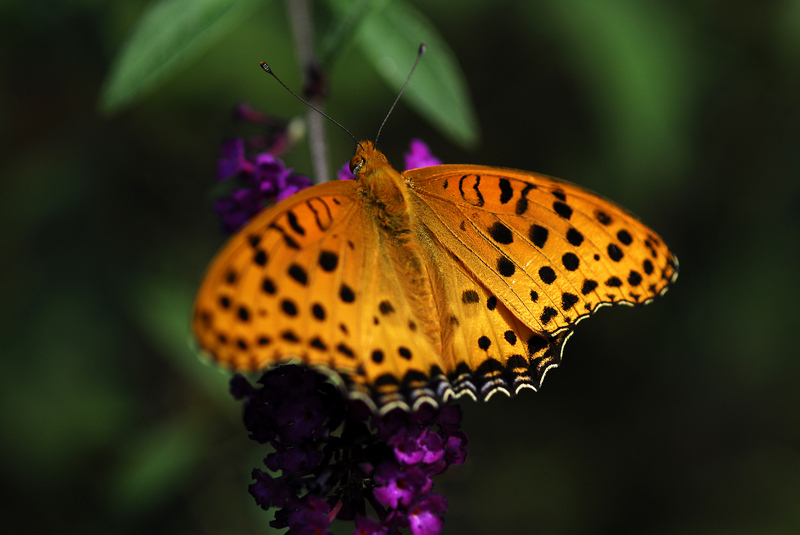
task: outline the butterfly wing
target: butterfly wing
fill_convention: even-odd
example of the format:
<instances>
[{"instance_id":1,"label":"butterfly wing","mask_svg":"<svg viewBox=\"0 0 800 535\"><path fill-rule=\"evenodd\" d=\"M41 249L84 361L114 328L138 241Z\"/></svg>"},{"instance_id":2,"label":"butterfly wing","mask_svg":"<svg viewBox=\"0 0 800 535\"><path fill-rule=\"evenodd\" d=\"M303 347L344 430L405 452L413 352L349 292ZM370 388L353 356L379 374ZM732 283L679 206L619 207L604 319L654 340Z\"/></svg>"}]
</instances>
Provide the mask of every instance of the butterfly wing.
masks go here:
<instances>
[{"instance_id":1,"label":"butterfly wing","mask_svg":"<svg viewBox=\"0 0 800 535\"><path fill-rule=\"evenodd\" d=\"M258 214L251 222L230 239L209 268L195 301L193 328L200 345L220 364L236 370L256 371L295 358L344 381L351 396L377 403L384 411L394 406L413 406L411 398L442 399L430 390L427 372L441 360L437 333L427 333L417 311L422 301L433 303L428 286L423 279L414 290L408 287L415 279L403 269L408 264L403 247L397 247L378 230L374 205L366 208L355 181L335 181L309 188Z\"/></svg>"},{"instance_id":2,"label":"butterfly wing","mask_svg":"<svg viewBox=\"0 0 800 535\"><path fill-rule=\"evenodd\" d=\"M412 407L465 394L485 400L496 392L514 393L525 387L537 388L547 370L560 361L561 349L576 322L606 303L641 304L664 292L677 273L677 262L657 235L620 207L572 184L527 172L475 166L440 166L412 170L400 176L383 161L375 167L380 177L373 191L354 181L337 181L309 188L260 213L229 241L210 266L196 299L193 326L199 344L220 363L237 370L258 370L295 358L343 379L352 397L360 397L385 411L397 406ZM407 208L387 219L386 201L395 198L390 181L406 188Z\"/></svg>"},{"instance_id":3,"label":"butterfly wing","mask_svg":"<svg viewBox=\"0 0 800 535\"><path fill-rule=\"evenodd\" d=\"M359 270L342 268L361 264L362 260L348 243L345 227L358 216L354 184L345 182L333 182L307 189L260 213L227 242L208 270L196 298L193 323L194 333L201 346L220 364L238 370L259 370L277 361L297 357L309 363L325 362L354 372L356 366L329 354L322 355L321 345L334 346L343 342L343 334L331 319L338 316L354 294L358 281L352 278Z\"/></svg>"},{"instance_id":4,"label":"butterfly wing","mask_svg":"<svg viewBox=\"0 0 800 535\"><path fill-rule=\"evenodd\" d=\"M408 185L414 213L458 265L465 276L450 278L454 282L448 286L451 300L470 302L476 292L482 305L493 299L510 313L505 316L483 313L484 318L473 321L470 341L489 337L497 352L486 367L494 370L490 377L497 377L521 356L531 359L532 386L537 386L547 368L559 360L561 346L575 324L601 306L611 304L645 304L665 291L677 275L677 261L658 236L631 214L615 204L573 184L535 173L483 166L443 165L407 171L403 175ZM510 339L530 340L530 350L541 346L540 335L549 340L550 351L545 353L525 352L503 342L507 332ZM515 366L519 371L504 382L526 382L521 365ZM482 358L481 352L469 347L476 358Z\"/></svg>"}]
</instances>

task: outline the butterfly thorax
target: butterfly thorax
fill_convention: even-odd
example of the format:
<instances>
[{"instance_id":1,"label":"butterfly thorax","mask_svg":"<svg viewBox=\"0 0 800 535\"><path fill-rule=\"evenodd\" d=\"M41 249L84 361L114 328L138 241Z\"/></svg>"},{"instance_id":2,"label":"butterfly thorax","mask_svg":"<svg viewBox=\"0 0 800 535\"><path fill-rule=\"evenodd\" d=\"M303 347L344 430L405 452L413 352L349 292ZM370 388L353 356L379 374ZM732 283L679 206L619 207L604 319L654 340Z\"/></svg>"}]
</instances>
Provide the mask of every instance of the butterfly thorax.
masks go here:
<instances>
[{"instance_id":1,"label":"butterfly thorax","mask_svg":"<svg viewBox=\"0 0 800 535\"><path fill-rule=\"evenodd\" d=\"M384 154L375 148L372 142L364 141L359 144L356 154L351 161L350 166L359 185L359 192L381 232L382 250L391 258L396 277L420 327L420 331L426 334L433 350L437 352L441 350L441 330L430 274L426 268L425 258L431 256L422 244L428 241L425 237L416 234L421 228L414 218L408 198L408 187L402 175L391 166Z\"/></svg>"},{"instance_id":2,"label":"butterfly thorax","mask_svg":"<svg viewBox=\"0 0 800 535\"><path fill-rule=\"evenodd\" d=\"M363 197L367 204L375 210L375 215L381 228L400 241L405 241L404 235L410 232L411 223L408 211L408 203L404 193L405 185L401 176L390 164L384 154L375 148L373 143L369 141L362 141L358 146L357 152L350 162L350 168L359 184L359 192Z\"/></svg>"}]
</instances>

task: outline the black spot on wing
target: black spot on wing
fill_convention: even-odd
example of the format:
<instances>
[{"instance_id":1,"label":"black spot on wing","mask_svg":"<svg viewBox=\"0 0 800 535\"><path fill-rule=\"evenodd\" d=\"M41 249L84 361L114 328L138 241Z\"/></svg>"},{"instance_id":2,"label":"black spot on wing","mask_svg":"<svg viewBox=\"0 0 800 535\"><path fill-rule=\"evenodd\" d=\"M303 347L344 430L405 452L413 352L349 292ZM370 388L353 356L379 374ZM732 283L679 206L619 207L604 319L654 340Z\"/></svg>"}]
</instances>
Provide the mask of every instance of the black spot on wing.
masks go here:
<instances>
[{"instance_id":1,"label":"black spot on wing","mask_svg":"<svg viewBox=\"0 0 800 535\"><path fill-rule=\"evenodd\" d=\"M529 230L529 237L531 241L535 246L539 248L543 248L548 238L549 233L548 229L537 224L532 224Z\"/></svg>"},{"instance_id":2,"label":"black spot on wing","mask_svg":"<svg viewBox=\"0 0 800 535\"><path fill-rule=\"evenodd\" d=\"M562 295L562 307L564 310L568 310L572 308L579 300L578 296L568 292L564 292Z\"/></svg>"},{"instance_id":3,"label":"black spot on wing","mask_svg":"<svg viewBox=\"0 0 800 535\"><path fill-rule=\"evenodd\" d=\"M340 292L339 294L342 301L346 303L351 303L355 301L355 295L352 289L347 285L343 283L340 288Z\"/></svg>"},{"instance_id":4,"label":"black spot on wing","mask_svg":"<svg viewBox=\"0 0 800 535\"><path fill-rule=\"evenodd\" d=\"M311 200L307 201L306 200L306 204L315 216L315 221L319 229L323 231L327 230L330 226L333 220L330 208L326 202L320 199L319 200L326 212L326 218L324 223L320 217L320 213L315 207Z\"/></svg>"},{"instance_id":5,"label":"black spot on wing","mask_svg":"<svg viewBox=\"0 0 800 535\"><path fill-rule=\"evenodd\" d=\"M513 241L513 233L507 226L500 222L495 222L489 229L490 236L498 243L505 244L511 244Z\"/></svg>"},{"instance_id":6,"label":"black spot on wing","mask_svg":"<svg viewBox=\"0 0 800 535\"><path fill-rule=\"evenodd\" d=\"M282 310L289 316L296 316L298 312L295 303L289 299L284 299L281 303Z\"/></svg>"},{"instance_id":7,"label":"black spot on wing","mask_svg":"<svg viewBox=\"0 0 800 535\"><path fill-rule=\"evenodd\" d=\"M623 254L620 248L616 244L612 243L608 245L607 250L609 256L613 261L618 262L623 258Z\"/></svg>"},{"instance_id":8,"label":"black spot on wing","mask_svg":"<svg viewBox=\"0 0 800 535\"><path fill-rule=\"evenodd\" d=\"M288 273L290 277L300 284L305 286L308 282L308 278L307 273L304 268L296 264L292 264L289 269Z\"/></svg>"},{"instance_id":9,"label":"black spot on wing","mask_svg":"<svg viewBox=\"0 0 800 535\"><path fill-rule=\"evenodd\" d=\"M509 180L505 178L501 178L499 181L499 185L501 193L500 198L500 204L506 204L512 199L513 195L513 189Z\"/></svg>"},{"instance_id":10,"label":"black spot on wing","mask_svg":"<svg viewBox=\"0 0 800 535\"><path fill-rule=\"evenodd\" d=\"M480 298L478 294L475 290L467 290L462 293L462 303L467 304L471 304L479 302Z\"/></svg>"},{"instance_id":11,"label":"black spot on wing","mask_svg":"<svg viewBox=\"0 0 800 535\"><path fill-rule=\"evenodd\" d=\"M497 267L498 271L502 276L507 277L514 275L516 268L515 264L505 256L500 256L497 260Z\"/></svg>"},{"instance_id":12,"label":"black spot on wing","mask_svg":"<svg viewBox=\"0 0 800 535\"><path fill-rule=\"evenodd\" d=\"M548 284L552 284L556 279L556 273L551 267L547 266L542 266L539 270L539 274L540 278L544 283Z\"/></svg>"},{"instance_id":13,"label":"black spot on wing","mask_svg":"<svg viewBox=\"0 0 800 535\"><path fill-rule=\"evenodd\" d=\"M354 352L350 347L343 343L340 343L336 348L337 351L343 355L350 358L354 358L355 356Z\"/></svg>"},{"instance_id":14,"label":"black spot on wing","mask_svg":"<svg viewBox=\"0 0 800 535\"><path fill-rule=\"evenodd\" d=\"M254 263L262 267L266 265L268 258L267 254L262 249L257 249L254 255L253 259Z\"/></svg>"},{"instance_id":15,"label":"black spot on wing","mask_svg":"<svg viewBox=\"0 0 800 535\"><path fill-rule=\"evenodd\" d=\"M524 214L527 210L529 202L527 196L532 189L536 189L536 186L533 184L527 184L520 193L520 197L516 203L515 212L518 216Z\"/></svg>"},{"instance_id":16,"label":"black spot on wing","mask_svg":"<svg viewBox=\"0 0 800 535\"><path fill-rule=\"evenodd\" d=\"M556 315L557 317L557 311L553 307L545 306L540 317L540 320L543 325L547 325Z\"/></svg>"},{"instance_id":17,"label":"black spot on wing","mask_svg":"<svg viewBox=\"0 0 800 535\"><path fill-rule=\"evenodd\" d=\"M276 286L275 286L273 281L269 278L264 278L263 282L262 283L262 289L265 293L270 294L272 295L276 293Z\"/></svg>"},{"instance_id":18,"label":"black spot on wing","mask_svg":"<svg viewBox=\"0 0 800 535\"><path fill-rule=\"evenodd\" d=\"M300 248L299 244L290 236L288 234L281 226L275 223L271 223L269 227L278 231L282 236L286 245L291 248L296 249Z\"/></svg>"},{"instance_id":19,"label":"black spot on wing","mask_svg":"<svg viewBox=\"0 0 800 535\"><path fill-rule=\"evenodd\" d=\"M564 202L558 201L553 202L553 208L556 213L561 217L565 219L570 219L573 212L572 208Z\"/></svg>"},{"instance_id":20,"label":"black spot on wing","mask_svg":"<svg viewBox=\"0 0 800 535\"><path fill-rule=\"evenodd\" d=\"M327 272L330 272L335 270L338 264L339 257L336 253L328 251L321 251L319 259L319 264L322 269Z\"/></svg>"},{"instance_id":21,"label":"black spot on wing","mask_svg":"<svg viewBox=\"0 0 800 535\"><path fill-rule=\"evenodd\" d=\"M587 295L592 292L597 288L598 284L596 281L590 279L586 279L583 284L581 291L582 295Z\"/></svg>"},{"instance_id":22,"label":"black spot on wing","mask_svg":"<svg viewBox=\"0 0 800 535\"><path fill-rule=\"evenodd\" d=\"M584 237L581 232L574 228L570 228L568 231L566 236L569 243L574 246L580 246L584 240Z\"/></svg>"},{"instance_id":23,"label":"black spot on wing","mask_svg":"<svg viewBox=\"0 0 800 535\"><path fill-rule=\"evenodd\" d=\"M505 331L504 336L505 340L512 346L516 345L517 341L517 337L513 330L509 330Z\"/></svg>"},{"instance_id":24,"label":"black spot on wing","mask_svg":"<svg viewBox=\"0 0 800 535\"><path fill-rule=\"evenodd\" d=\"M565 268L569 271L573 271L577 270L580 264L579 258L574 254L570 252L566 252L562 257L562 262Z\"/></svg>"},{"instance_id":25,"label":"black spot on wing","mask_svg":"<svg viewBox=\"0 0 800 535\"><path fill-rule=\"evenodd\" d=\"M607 226L611 224L613 220L609 215L604 212L600 210L596 210L594 213L595 219L603 225Z\"/></svg>"},{"instance_id":26,"label":"black spot on wing","mask_svg":"<svg viewBox=\"0 0 800 535\"><path fill-rule=\"evenodd\" d=\"M289 210L287 212L287 217L289 224L293 231L300 235L305 235L305 229L300 225L298 220L296 216L293 211Z\"/></svg>"},{"instance_id":27,"label":"black spot on wing","mask_svg":"<svg viewBox=\"0 0 800 535\"><path fill-rule=\"evenodd\" d=\"M479 187L481 178L479 175L476 175L476 180L474 186L473 184L473 189L474 189L478 198L478 201L477 206L480 207L484 206L485 203L481 192L480 191Z\"/></svg>"}]
</instances>

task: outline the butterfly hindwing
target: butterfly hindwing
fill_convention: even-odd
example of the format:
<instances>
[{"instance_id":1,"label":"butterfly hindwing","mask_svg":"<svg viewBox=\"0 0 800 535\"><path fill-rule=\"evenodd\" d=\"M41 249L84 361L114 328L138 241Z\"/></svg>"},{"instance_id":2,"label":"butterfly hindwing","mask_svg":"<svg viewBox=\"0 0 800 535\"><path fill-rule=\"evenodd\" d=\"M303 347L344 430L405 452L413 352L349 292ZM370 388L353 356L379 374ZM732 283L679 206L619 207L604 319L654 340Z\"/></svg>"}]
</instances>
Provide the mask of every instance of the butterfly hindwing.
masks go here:
<instances>
[{"instance_id":1,"label":"butterfly hindwing","mask_svg":"<svg viewBox=\"0 0 800 535\"><path fill-rule=\"evenodd\" d=\"M480 281L459 261L451 255L439 244L435 249L444 257L437 262L441 280L436 281L444 298L441 310L441 326L443 334L442 360L450 371L449 380L455 396L468 394L484 401L497 392L512 394L523 388L538 389L547 370L559 363L566 333L555 337L549 337L533 330L511 312L502 301Z\"/></svg>"}]
</instances>

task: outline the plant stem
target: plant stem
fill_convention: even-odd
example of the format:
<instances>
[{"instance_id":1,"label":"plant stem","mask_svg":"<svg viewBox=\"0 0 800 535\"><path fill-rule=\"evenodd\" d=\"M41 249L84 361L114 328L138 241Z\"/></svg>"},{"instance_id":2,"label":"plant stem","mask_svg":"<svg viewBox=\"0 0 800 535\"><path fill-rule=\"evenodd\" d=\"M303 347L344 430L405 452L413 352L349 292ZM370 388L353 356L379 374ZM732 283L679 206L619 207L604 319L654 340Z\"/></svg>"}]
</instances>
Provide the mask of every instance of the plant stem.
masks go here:
<instances>
[{"instance_id":1,"label":"plant stem","mask_svg":"<svg viewBox=\"0 0 800 535\"><path fill-rule=\"evenodd\" d=\"M314 43L309 0L287 0L287 4L299 61L302 66L304 81L308 76L308 72L317 65L314 56ZM309 141L312 159L313 175L317 184L330 180L330 169L328 163L328 155L325 128L325 118L310 107L307 111L307 121L309 132ZM312 95L309 100L313 105L322 111L324 104L324 97Z\"/></svg>"}]
</instances>

